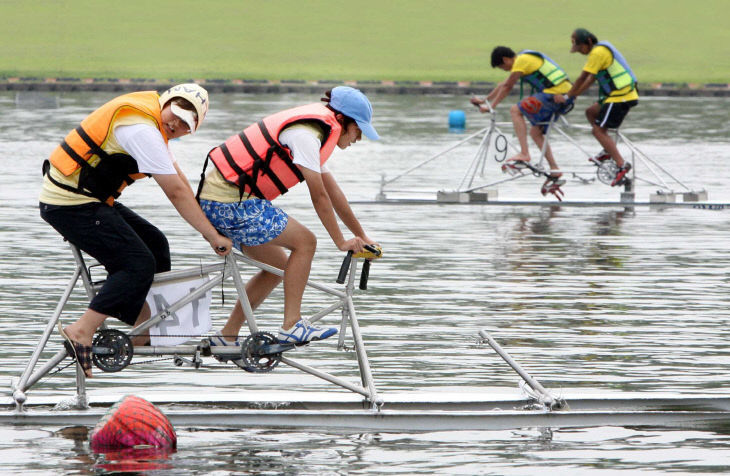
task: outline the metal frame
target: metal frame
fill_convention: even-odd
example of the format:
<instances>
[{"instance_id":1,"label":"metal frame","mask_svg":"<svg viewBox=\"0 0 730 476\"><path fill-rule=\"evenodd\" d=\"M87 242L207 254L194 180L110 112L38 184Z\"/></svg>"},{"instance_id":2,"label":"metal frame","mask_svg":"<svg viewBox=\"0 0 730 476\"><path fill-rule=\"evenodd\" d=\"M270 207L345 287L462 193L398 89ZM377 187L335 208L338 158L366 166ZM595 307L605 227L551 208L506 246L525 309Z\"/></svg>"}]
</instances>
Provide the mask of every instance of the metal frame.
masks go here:
<instances>
[{"instance_id":1,"label":"metal frame","mask_svg":"<svg viewBox=\"0 0 730 476\"><path fill-rule=\"evenodd\" d=\"M501 163L506 159L508 150L519 151L516 145L507 139L508 135L501 128L512 125L512 122L496 122L496 113L493 109L489 115L489 122L487 126L391 178L382 175L376 202L398 201L398 198L389 198L388 193L423 194L423 190L408 190L389 188L398 180L478 137L479 145L457 188L453 190L439 190L435 194L471 194L497 185L537 174L527 169L507 178L492 181L485 184L475 185L479 178L485 177L486 165L492 153L495 161ZM627 159L633 166L631 173L632 179L624 190L621 202L633 201L634 185L637 181L660 188L657 195L670 195L678 193L686 193L685 201L699 201L691 196L697 196L706 201L707 195L704 189L696 190L692 189L647 155L623 133L617 129L612 130L617 146L624 146L629 149L630 155ZM590 132L591 126L574 125L568 122L564 115L559 115L550 121L539 159L534 166L545 171L545 151L550 141L553 131L576 147L587 159L592 156L567 132L570 130ZM563 169L559 171L585 184L595 180L584 176L601 173L593 165L589 168ZM642 166L642 174L645 170L649 178L636 175L639 162ZM468 199L456 200L465 203L472 201Z\"/></svg>"},{"instance_id":2,"label":"metal frame","mask_svg":"<svg viewBox=\"0 0 730 476\"><path fill-rule=\"evenodd\" d=\"M309 320L314 322L339 309L342 316L340 322L338 349L343 349L348 323L351 331L361 379L361 385L351 383L282 355L280 362L363 396L371 406L378 407L383 403L376 389L354 306L353 297L358 260L348 258L349 275L342 291L323 284L308 280L307 286L323 292L336 298L335 302L315 313ZM144 323L132 329L126 334L133 336L140 334L228 279L232 280L241 303L250 333L259 332L245 289L245 284L240 274L239 262L283 277L282 270L254 260L235 250L227 256L224 261L202 265L183 270L155 274L154 283L160 283L195 277L207 277L207 281L193 290L185 297L171 304ZM76 265L73 273L25 369L17 381L10 383L17 411L22 411L27 398L26 392L63 361L68 355L65 349L61 350L34 371L40 357L56 327L61 314L80 277L87 296L91 299L101 287L102 282L93 282L82 253L75 246L70 245ZM199 355L200 345L183 344L176 346L138 346L134 348L134 355ZM71 406L78 408L87 408L86 377L76 364L76 395ZM212 354L230 354L230 349L220 348L210 348Z\"/></svg>"},{"instance_id":3,"label":"metal frame","mask_svg":"<svg viewBox=\"0 0 730 476\"><path fill-rule=\"evenodd\" d=\"M726 425L730 420L730 397L723 395L697 395L627 394L616 397L586 396L570 398L570 405L563 399L553 395L531 376L484 329L479 331L480 343L488 343L519 376L526 394L525 398L468 396L460 393L389 394L386 408L354 400L351 394L300 394L293 396L291 391L256 395L252 393L203 396L198 394L144 395L147 399L159 406L175 426L212 426L218 428L323 428L354 431L411 431L498 430L530 427L561 428L598 426L637 426L646 425L670 428L713 428ZM0 423L20 425L94 425L119 397L111 395L94 398L94 406L80 411L73 408L60 412L55 410L59 403L58 398L40 398L27 405L32 409L21 411L0 409Z\"/></svg>"}]
</instances>

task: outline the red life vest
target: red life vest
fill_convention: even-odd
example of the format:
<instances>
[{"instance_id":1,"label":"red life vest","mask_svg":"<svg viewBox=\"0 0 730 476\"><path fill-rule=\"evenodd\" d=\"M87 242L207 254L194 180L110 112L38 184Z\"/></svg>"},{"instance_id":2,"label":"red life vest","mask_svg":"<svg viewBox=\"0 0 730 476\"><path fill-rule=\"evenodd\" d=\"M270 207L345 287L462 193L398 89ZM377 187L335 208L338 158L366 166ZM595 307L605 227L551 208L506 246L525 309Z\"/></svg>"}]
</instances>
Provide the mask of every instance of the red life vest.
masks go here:
<instances>
[{"instance_id":1,"label":"red life vest","mask_svg":"<svg viewBox=\"0 0 730 476\"><path fill-rule=\"evenodd\" d=\"M101 106L82 121L80 126L69 133L61 144L54 149L49 160L44 163L43 170L54 184L66 190L83 195L96 198L111 205L125 187L132 184L135 180L147 176L138 172L137 162L128 154L122 153L108 154L105 149L106 143L112 132L112 127L117 119L130 114L147 116L153 120L167 144L167 139L162 124L159 96L156 91L145 91L126 94L118 97ZM48 172L51 164L65 176L74 176L78 186L74 187L55 181Z\"/></svg>"},{"instance_id":2,"label":"red life vest","mask_svg":"<svg viewBox=\"0 0 730 476\"><path fill-rule=\"evenodd\" d=\"M286 110L267 117L236 135L230 137L224 143L210 151L206 160L210 159L227 182L237 186L242 197L246 193L271 201L305 179L293 161L290 150L280 143L278 137L283 129L295 123L305 121L318 121L323 125L324 133L320 150L320 164L324 164L331 155L339 139L342 127L336 118L334 112L321 103L315 103Z\"/></svg>"}]
</instances>

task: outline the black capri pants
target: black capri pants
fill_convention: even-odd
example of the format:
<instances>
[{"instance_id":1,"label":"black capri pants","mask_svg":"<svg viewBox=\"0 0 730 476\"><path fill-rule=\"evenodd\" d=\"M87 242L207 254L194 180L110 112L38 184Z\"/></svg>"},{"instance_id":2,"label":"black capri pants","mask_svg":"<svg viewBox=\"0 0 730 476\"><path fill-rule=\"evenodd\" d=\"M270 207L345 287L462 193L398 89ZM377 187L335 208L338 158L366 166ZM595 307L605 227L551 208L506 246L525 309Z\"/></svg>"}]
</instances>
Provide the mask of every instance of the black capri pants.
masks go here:
<instances>
[{"instance_id":1,"label":"black capri pants","mask_svg":"<svg viewBox=\"0 0 730 476\"><path fill-rule=\"evenodd\" d=\"M131 326L135 323L150 288L155 273L169 271L171 267L169 244L164 234L156 227L117 201L112 207L102 203L93 203L71 206L62 206L40 203L40 216L72 244L94 258L103 265L108 273L107 279L98 293L91 301L88 307L94 311L117 318Z\"/></svg>"}]
</instances>

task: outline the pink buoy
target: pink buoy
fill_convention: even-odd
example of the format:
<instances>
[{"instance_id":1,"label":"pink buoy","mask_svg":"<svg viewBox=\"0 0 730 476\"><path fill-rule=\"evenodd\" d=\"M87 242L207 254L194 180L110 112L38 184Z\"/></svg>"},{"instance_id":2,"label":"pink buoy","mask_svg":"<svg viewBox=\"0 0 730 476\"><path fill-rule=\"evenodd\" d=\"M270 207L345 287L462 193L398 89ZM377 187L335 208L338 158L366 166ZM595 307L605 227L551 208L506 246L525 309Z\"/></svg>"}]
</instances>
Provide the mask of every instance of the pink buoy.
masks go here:
<instances>
[{"instance_id":1,"label":"pink buoy","mask_svg":"<svg viewBox=\"0 0 730 476\"><path fill-rule=\"evenodd\" d=\"M177 440L175 430L165 415L154 405L146 400L136 396L128 395L111 407L96 425L90 436L91 447L94 451L145 446L160 448L175 449Z\"/></svg>"}]
</instances>

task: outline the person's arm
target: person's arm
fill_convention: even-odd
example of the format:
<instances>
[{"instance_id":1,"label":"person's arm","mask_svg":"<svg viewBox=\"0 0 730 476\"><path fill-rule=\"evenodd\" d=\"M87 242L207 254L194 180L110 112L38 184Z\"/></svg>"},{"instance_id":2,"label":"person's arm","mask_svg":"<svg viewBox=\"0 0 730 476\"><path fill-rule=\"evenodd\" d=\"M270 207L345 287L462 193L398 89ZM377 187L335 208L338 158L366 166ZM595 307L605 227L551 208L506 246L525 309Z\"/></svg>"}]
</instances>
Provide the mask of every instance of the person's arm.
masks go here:
<instances>
[{"instance_id":1,"label":"person's arm","mask_svg":"<svg viewBox=\"0 0 730 476\"><path fill-rule=\"evenodd\" d=\"M189 183L173 158L159 131L155 127L145 124L135 124L124 126L119 126L114 129L115 136L120 145L136 160L139 172L151 175L161 187L171 202L186 221L203 235L217 254L222 255L228 254L232 248L232 242L227 238L219 234L205 216L195 199Z\"/></svg>"},{"instance_id":2,"label":"person's arm","mask_svg":"<svg viewBox=\"0 0 730 476\"><path fill-rule=\"evenodd\" d=\"M484 104L488 101L493 109L510 93L516 83L521 77L523 73L515 71L517 72L512 72L506 80L500 83L486 96L485 100L480 100L477 98L472 98L471 102L476 105L480 105L480 112L488 112L490 109Z\"/></svg>"},{"instance_id":3,"label":"person's arm","mask_svg":"<svg viewBox=\"0 0 730 476\"><path fill-rule=\"evenodd\" d=\"M232 248L232 243L230 239L219 234L218 232L208 220L196 200L188 183L183 180L178 174L153 174L152 176L165 193L167 197L177 210L181 217L185 220L205 238L216 253L222 256L228 255Z\"/></svg>"},{"instance_id":4,"label":"person's arm","mask_svg":"<svg viewBox=\"0 0 730 476\"><path fill-rule=\"evenodd\" d=\"M311 201L320 220L330 236L335 245L342 251L352 250L354 252L361 252L365 243L363 239L357 236L349 240L345 240L340 228L333 208L333 204L326 190L321 174L301 166L298 166L307 184L310 194Z\"/></svg>"},{"instance_id":5,"label":"person's arm","mask_svg":"<svg viewBox=\"0 0 730 476\"><path fill-rule=\"evenodd\" d=\"M563 95L554 95L554 99L556 103L563 103L567 101L573 100L588 89L592 85L595 80L595 75L583 70L569 91Z\"/></svg>"},{"instance_id":6,"label":"person's arm","mask_svg":"<svg viewBox=\"0 0 730 476\"><path fill-rule=\"evenodd\" d=\"M334 209L338 216L349 230L356 236L362 238L367 244L375 244L375 241L371 240L366 234L351 208L345 195L337 183L332 173L324 173L321 175L323 183Z\"/></svg>"},{"instance_id":7,"label":"person's arm","mask_svg":"<svg viewBox=\"0 0 730 476\"><path fill-rule=\"evenodd\" d=\"M179 166L176 160L173 163L174 167L177 172L177 173L190 190L193 191L191 184L182 170Z\"/></svg>"}]
</instances>

